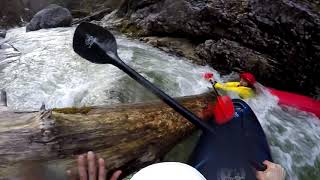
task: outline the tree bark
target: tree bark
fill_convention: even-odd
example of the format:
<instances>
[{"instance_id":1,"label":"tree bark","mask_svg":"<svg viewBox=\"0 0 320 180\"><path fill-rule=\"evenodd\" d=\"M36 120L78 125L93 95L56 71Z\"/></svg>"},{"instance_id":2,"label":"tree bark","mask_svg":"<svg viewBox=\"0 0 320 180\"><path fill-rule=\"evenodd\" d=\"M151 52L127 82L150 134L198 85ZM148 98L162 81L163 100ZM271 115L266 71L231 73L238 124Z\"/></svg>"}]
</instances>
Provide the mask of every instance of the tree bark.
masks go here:
<instances>
[{"instance_id":1,"label":"tree bark","mask_svg":"<svg viewBox=\"0 0 320 180\"><path fill-rule=\"evenodd\" d=\"M130 173L142 167L152 163L160 159L180 140L190 134L195 129L194 126L168 106L161 102L153 102L149 103L133 104L106 107L65 108L63 109L43 110L38 112L24 113L2 112L0 118L0 177L17 177L21 171L22 166L31 162L38 162L59 167L68 168L74 164L74 156L91 150L97 152L99 156L105 158L108 165L108 170L121 169L126 173ZM179 101L187 108L196 113L200 112L207 102L208 95L203 95L180 98Z\"/></svg>"}]
</instances>

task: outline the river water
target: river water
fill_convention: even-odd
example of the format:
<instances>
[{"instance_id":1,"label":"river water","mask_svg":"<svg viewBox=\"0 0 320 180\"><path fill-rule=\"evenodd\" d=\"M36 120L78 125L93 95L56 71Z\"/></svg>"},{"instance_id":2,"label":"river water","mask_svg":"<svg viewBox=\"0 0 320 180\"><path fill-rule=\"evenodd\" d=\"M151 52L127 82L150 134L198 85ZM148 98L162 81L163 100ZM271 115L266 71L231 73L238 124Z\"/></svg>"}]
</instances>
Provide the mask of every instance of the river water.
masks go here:
<instances>
[{"instance_id":1,"label":"river water","mask_svg":"<svg viewBox=\"0 0 320 180\"><path fill-rule=\"evenodd\" d=\"M121 71L111 65L98 65L90 63L76 55L72 49L72 37L75 28L59 28L26 33L24 28L17 28L8 31L5 42L14 46L2 45L4 49L0 49L0 90L3 89L7 92L9 109L19 111L38 110L43 103L49 108L58 107L75 107L144 101L156 98ZM311 114L296 110L289 107L281 107L277 105L277 99L264 90L255 98L247 101L256 114L267 135L275 161L284 166L288 174L288 179L320 179L320 122L318 118ZM227 81L231 76L220 77L218 73L210 67L194 65L185 59L169 55L157 49L135 40L131 40L121 35L116 35L119 48L118 52L120 57L130 66L171 96L182 96L198 94L208 91L209 84L201 77L204 72L214 72L217 81Z\"/></svg>"}]
</instances>

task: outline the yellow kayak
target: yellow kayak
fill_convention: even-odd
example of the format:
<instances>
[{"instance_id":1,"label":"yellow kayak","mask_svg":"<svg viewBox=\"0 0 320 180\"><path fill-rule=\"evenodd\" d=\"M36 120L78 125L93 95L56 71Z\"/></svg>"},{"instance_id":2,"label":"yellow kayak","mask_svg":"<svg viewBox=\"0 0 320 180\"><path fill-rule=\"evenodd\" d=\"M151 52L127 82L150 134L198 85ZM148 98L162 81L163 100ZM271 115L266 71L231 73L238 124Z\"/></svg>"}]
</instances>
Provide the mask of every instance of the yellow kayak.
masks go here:
<instances>
[{"instance_id":1,"label":"yellow kayak","mask_svg":"<svg viewBox=\"0 0 320 180\"><path fill-rule=\"evenodd\" d=\"M234 92L238 94L240 98L245 99L253 97L255 94L254 90L252 88L243 86L240 86L240 82L228 82L226 83L217 83L215 84L215 88L225 91L229 91Z\"/></svg>"}]
</instances>

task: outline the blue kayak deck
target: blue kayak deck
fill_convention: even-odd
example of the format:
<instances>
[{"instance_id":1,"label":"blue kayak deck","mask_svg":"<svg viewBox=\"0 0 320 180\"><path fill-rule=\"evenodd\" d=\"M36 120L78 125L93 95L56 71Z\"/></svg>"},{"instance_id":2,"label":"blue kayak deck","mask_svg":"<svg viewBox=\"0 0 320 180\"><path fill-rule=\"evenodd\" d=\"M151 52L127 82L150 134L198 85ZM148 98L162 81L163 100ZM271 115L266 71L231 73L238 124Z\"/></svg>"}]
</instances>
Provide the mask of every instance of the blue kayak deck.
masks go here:
<instances>
[{"instance_id":1,"label":"blue kayak deck","mask_svg":"<svg viewBox=\"0 0 320 180\"><path fill-rule=\"evenodd\" d=\"M261 165L264 160L272 161L270 150L265 134L256 116L249 106L243 101L238 99L234 99L233 102L236 111L235 116L231 121L223 125L215 125L211 119L209 122L214 128L216 133L204 132L201 136L196 147L193 152L190 159L189 164L197 169L205 176L207 180L227 180L236 179L240 180L255 179L255 172L253 165L257 166Z\"/></svg>"}]
</instances>

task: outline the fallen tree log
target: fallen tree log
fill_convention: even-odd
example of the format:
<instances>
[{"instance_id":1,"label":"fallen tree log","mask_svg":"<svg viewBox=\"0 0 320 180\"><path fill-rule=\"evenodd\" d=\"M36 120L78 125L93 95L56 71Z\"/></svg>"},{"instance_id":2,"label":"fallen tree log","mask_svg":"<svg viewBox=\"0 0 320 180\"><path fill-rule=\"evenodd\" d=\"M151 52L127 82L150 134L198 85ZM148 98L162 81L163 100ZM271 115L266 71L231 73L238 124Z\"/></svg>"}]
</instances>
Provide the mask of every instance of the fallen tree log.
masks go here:
<instances>
[{"instance_id":1,"label":"fallen tree log","mask_svg":"<svg viewBox=\"0 0 320 180\"><path fill-rule=\"evenodd\" d=\"M72 25L79 24L83 22L89 22L95 20L97 21L102 19L104 16L112 11L111 9L107 8L108 9L104 9L90 15L80 19L76 20L72 22Z\"/></svg>"},{"instance_id":2,"label":"fallen tree log","mask_svg":"<svg viewBox=\"0 0 320 180\"><path fill-rule=\"evenodd\" d=\"M108 165L109 170L121 168L125 173L129 173L160 159L180 140L190 134L196 128L167 105L161 102L152 102L150 103L132 104L109 107L93 107L44 110L38 112L22 113L3 112L0 116L0 177L17 177L22 172L20 168L25 169L25 164L31 162L43 163L57 167L69 168L74 162L74 156L91 150L97 152L101 157L105 158ZM209 96L205 94L203 95L179 98L179 101L187 108L195 113L199 112L205 106Z\"/></svg>"}]
</instances>

